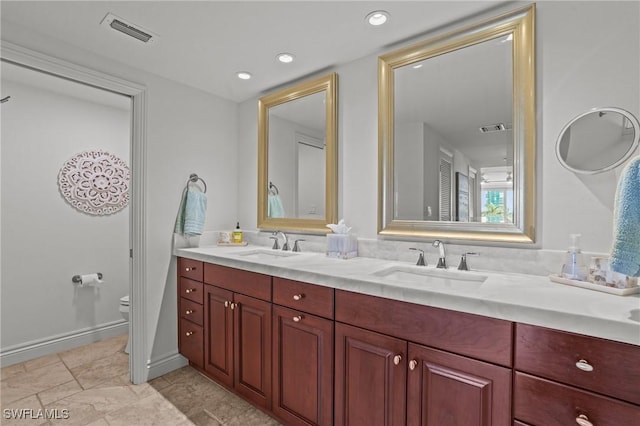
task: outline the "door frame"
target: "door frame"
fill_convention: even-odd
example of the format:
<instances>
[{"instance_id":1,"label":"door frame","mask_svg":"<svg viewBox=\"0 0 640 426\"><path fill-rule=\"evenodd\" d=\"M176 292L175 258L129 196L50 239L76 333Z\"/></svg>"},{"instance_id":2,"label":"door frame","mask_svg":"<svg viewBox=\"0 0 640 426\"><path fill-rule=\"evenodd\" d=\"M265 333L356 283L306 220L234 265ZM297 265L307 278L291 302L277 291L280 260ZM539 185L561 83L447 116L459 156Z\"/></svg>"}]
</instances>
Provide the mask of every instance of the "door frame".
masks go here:
<instances>
[{"instance_id":1,"label":"door frame","mask_svg":"<svg viewBox=\"0 0 640 426\"><path fill-rule=\"evenodd\" d=\"M129 234L131 263L129 285L130 305L129 335L131 340L129 362L130 379L135 384L143 383L147 380L146 315L146 265L145 258L146 252L145 223L146 201L146 148L147 90L145 86L116 77L57 58L28 49L2 40L1 45L0 58L4 61L66 79L127 96L132 99L130 152L131 173L130 223Z\"/></svg>"}]
</instances>

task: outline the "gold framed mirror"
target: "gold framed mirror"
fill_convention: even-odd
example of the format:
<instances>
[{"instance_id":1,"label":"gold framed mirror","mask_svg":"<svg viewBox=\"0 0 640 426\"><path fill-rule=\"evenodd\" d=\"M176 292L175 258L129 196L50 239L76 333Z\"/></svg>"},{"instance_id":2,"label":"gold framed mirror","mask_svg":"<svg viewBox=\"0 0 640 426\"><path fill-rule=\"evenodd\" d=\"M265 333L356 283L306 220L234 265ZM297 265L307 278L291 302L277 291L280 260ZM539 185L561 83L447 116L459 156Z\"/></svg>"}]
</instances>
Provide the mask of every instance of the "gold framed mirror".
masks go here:
<instances>
[{"instance_id":1,"label":"gold framed mirror","mask_svg":"<svg viewBox=\"0 0 640 426\"><path fill-rule=\"evenodd\" d=\"M530 243L535 242L535 170L536 142L534 4L472 26L406 47L379 57L379 107L378 111L379 141L379 193L378 234L391 236L435 238L449 240Z\"/></svg>"},{"instance_id":2,"label":"gold framed mirror","mask_svg":"<svg viewBox=\"0 0 640 426\"><path fill-rule=\"evenodd\" d=\"M321 233L331 232L325 225L337 222L337 73L332 73L324 76L296 84L260 98L258 105L258 228L263 229Z\"/></svg>"}]
</instances>

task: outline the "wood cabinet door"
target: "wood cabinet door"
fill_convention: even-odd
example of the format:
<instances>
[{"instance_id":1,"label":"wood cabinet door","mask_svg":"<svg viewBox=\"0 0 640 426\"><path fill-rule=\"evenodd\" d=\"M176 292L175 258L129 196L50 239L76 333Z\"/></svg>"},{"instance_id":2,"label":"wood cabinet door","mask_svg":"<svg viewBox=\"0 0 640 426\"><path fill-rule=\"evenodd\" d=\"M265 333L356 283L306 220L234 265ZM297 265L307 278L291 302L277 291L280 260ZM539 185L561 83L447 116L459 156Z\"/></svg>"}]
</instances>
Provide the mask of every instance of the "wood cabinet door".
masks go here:
<instances>
[{"instance_id":1,"label":"wood cabinet door","mask_svg":"<svg viewBox=\"0 0 640 426\"><path fill-rule=\"evenodd\" d=\"M511 370L503 367L410 343L409 347L407 387L407 426L426 426L506 426L512 423L510 406L511 396Z\"/></svg>"},{"instance_id":2,"label":"wood cabinet door","mask_svg":"<svg viewBox=\"0 0 640 426\"><path fill-rule=\"evenodd\" d=\"M406 364L407 345L406 341L340 323L335 323L335 426L355 426L365 425L370 426L392 426L405 424L407 362Z\"/></svg>"},{"instance_id":3,"label":"wood cabinet door","mask_svg":"<svg viewBox=\"0 0 640 426\"><path fill-rule=\"evenodd\" d=\"M267 409L271 409L271 353L272 349L271 332L271 303L239 294L234 294L233 310L234 314L234 366L235 388L237 392L256 404Z\"/></svg>"},{"instance_id":4,"label":"wood cabinet door","mask_svg":"<svg viewBox=\"0 0 640 426\"><path fill-rule=\"evenodd\" d=\"M233 293L229 291L210 285L204 285L204 301L205 363L204 367L206 372L219 381L229 387L233 387L233 312L230 308L233 301Z\"/></svg>"},{"instance_id":5,"label":"wood cabinet door","mask_svg":"<svg viewBox=\"0 0 640 426\"><path fill-rule=\"evenodd\" d=\"M274 305L273 310L273 412L289 425L324 425L329 426L333 424L333 321L279 306Z\"/></svg>"}]
</instances>

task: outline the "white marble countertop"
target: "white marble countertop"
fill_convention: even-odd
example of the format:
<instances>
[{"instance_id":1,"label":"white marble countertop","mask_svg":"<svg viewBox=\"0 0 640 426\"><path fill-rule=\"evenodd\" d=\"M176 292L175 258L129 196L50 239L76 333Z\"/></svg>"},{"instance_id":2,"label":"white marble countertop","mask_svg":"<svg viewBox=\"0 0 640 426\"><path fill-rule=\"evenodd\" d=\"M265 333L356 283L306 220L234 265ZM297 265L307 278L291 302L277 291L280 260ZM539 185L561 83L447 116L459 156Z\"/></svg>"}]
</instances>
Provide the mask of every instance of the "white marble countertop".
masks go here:
<instances>
[{"instance_id":1,"label":"white marble countertop","mask_svg":"<svg viewBox=\"0 0 640 426\"><path fill-rule=\"evenodd\" d=\"M640 346L640 294L621 296L550 282L549 277L523 274L485 271L466 271L448 270L453 273L471 277L486 276L486 281L443 282L428 284L419 280L376 275L387 268L398 267L404 271L429 272L434 270L434 266L420 267L410 263L361 257L345 260L327 257L319 253L296 253L289 257L255 256L245 254L257 250L269 251L269 248L251 245L244 247L219 247L181 248L175 249L173 255L304 282L403 301L573 332L632 344Z\"/></svg>"}]
</instances>

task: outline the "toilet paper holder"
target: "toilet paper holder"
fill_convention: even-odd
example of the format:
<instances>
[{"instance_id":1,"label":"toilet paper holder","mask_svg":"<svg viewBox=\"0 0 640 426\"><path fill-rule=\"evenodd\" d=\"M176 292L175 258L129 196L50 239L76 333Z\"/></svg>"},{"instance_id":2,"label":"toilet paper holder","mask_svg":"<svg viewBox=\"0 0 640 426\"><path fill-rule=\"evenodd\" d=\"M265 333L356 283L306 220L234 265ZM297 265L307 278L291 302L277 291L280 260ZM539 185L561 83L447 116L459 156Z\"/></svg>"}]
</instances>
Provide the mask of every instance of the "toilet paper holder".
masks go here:
<instances>
[{"instance_id":1,"label":"toilet paper holder","mask_svg":"<svg viewBox=\"0 0 640 426\"><path fill-rule=\"evenodd\" d=\"M80 275L74 275L72 278L72 282L82 284L82 276ZM103 274L100 272L98 272L97 275L100 280L103 278Z\"/></svg>"}]
</instances>

